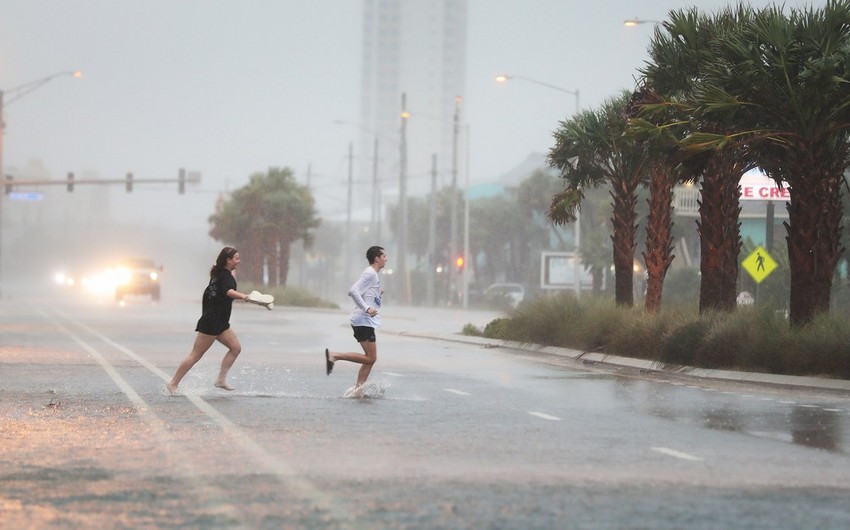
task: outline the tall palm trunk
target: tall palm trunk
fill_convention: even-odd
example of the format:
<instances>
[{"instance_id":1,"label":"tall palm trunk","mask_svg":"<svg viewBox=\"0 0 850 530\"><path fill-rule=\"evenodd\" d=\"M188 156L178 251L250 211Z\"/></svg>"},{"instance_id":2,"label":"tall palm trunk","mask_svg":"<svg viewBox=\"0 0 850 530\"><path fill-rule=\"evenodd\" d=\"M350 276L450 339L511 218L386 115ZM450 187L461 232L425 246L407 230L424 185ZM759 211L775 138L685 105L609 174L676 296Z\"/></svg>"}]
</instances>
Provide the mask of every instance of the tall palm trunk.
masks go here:
<instances>
[{"instance_id":1,"label":"tall palm trunk","mask_svg":"<svg viewBox=\"0 0 850 530\"><path fill-rule=\"evenodd\" d=\"M700 268L701 278L699 308L700 315L710 310L733 311L736 307L738 267L738 258L742 244L740 233L740 188L739 181L742 171L741 166L735 162L733 152L725 153L721 152L714 155L704 171L699 203L700 218L697 224L701 247L701 259Z\"/></svg>"},{"instance_id":2,"label":"tall palm trunk","mask_svg":"<svg viewBox=\"0 0 850 530\"><path fill-rule=\"evenodd\" d=\"M262 244L258 238L252 238L239 246L245 249L240 251L241 256L244 256L244 260L240 266L243 272L242 277L246 280L257 285L261 285L263 281L263 269L265 254Z\"/></svg>"},{"instance_id":3,"label":"tall palm trunk","mask_svg":"<svg viewBox=\"0 0 850 530\"><path fill-rule=\"evenodd\" d=\"M613 199L612 236L613 254L615 273L615 294L616 304L620 306L632 307L634 303L633 283L634 279L634 258L636 250L635 236L637 228L636 217L636 207L637 201L636 184L626 180L615 180L612 185L611 195Z\"/></svg>"},{"instance_id":4,"label":"tall palm trunk","mask_svg":"<svg viewBox=\"0 0 850 530\"><path fill-rule=\"evenodd\" d=\"M669 168L663 165L654 165L651 170L649 208L649 215L646 228L647 232L646 249L643 255L647 270L647 290L645 304L646 312L658 312L661 307L663 283L667 271L674 257L672 253L672 245L673 181L667 174Z\"/></svg>"},{"instance_id":5,"label":"tall palm trunk","mask_svg":"<svg viewBox=\"0 0 850 530\"><path fill-rule=\"evenodd\" d=\"M844 250L840 245L842 207L840 198L842 173L833 171L833 176L806 175L800 182L811 182L810 186L796 185L791 191L791 200L788 205L789 221L785 223L791 273L789 319L792 327L799 327L810 322L817 313L827 312L829 308L833 275L838 262ZM811 165L811 172L817 171L817 166Z\"/></svg>"},{"instance_id":6,"label":"tall palm trunk","mask_svg":"<svg viewBox=\"0 0 850 530\"><path fill-rule=\"evenodd\" d=\"M287 283L288 275L290 269L291 247L292 241L285 238L282 238L279 242L279 249L280 249L278 266L279 264L278 281L280 286L285 287Z\"/></svg>"}]
</instances>

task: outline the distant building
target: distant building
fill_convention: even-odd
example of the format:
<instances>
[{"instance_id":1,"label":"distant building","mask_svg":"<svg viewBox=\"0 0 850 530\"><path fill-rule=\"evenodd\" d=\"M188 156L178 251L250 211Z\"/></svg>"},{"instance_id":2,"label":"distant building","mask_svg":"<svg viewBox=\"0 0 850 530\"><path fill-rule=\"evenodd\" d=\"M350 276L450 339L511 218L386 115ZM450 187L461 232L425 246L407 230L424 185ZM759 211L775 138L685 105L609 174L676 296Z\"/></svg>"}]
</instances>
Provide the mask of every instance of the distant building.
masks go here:
<instances>
[{"instance_id":1,"label":"distant building","mask_svg":"<svg viewBox=\"0 0 850 530\"><path fill-rule=\"evenodd\" d=\"M370 181L376 166L386 204L398 197L402 93L406 95L406 110L412 114L407 122L407 187L409 195L421 195L429 191L433 155L437 154L437 168L443 185L450 185L454 136L453 125L457 97L465 94L468 0L363 0L363 11L360 137L359 171L362 181ZM373 166L376 135L378 139L378 165Z\"/></svg>"}]
</instances>

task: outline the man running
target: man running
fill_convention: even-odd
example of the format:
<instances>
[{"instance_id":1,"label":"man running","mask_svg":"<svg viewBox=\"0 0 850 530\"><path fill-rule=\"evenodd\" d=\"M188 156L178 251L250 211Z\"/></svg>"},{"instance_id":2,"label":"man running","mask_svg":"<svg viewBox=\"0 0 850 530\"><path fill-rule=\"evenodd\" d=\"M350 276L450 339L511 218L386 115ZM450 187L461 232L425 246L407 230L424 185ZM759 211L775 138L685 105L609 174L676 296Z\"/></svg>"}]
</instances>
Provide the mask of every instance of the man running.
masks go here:
<instances>
[{"instance_id":1,"label":"man running","mask_svg":"<svg viewBox=\"0 0 850 530\"><path fill-rule=\"evenodd\" d=\"M348 293L353 300L356 306L350 315L350 323L352 327L355 340L361 345L364 353L348 352L332 352L325 348L326 374L330 375L336 361L341 360L362 364L358 373L357 382L350 395L357 398L362 395L364 385L377 358L377 349L375 329L380 326L380 316L379 311L383 292L381 288L379 272L386 265L388 258L383 248L379 246L371 246L365 254L369 264L363 271L359 279L353 284Z\"/></svg>"}]
</instances>

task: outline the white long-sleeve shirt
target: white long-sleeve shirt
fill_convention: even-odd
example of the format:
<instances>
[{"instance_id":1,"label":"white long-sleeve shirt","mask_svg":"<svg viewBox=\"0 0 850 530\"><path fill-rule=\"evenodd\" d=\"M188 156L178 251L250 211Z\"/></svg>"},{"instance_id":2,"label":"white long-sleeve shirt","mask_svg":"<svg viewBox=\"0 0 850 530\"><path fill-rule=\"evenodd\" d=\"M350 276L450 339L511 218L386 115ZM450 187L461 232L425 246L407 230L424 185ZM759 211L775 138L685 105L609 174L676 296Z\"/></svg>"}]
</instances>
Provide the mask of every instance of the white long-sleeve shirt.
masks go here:
<instances>
[{"instance_id":1,"label":"white long-sleeve shirt","mask_svg":"<svg viewBox=\"0 0 850 530\"><path fill-rule=\"evenodd\" d=\"M356 306L350 315L350 322L352 326L366 326L376 328L380 326L380 313L373 317L366 312L370 307L380 311L381 303L381 291L380 278L377 272L370 266L365 268L360 277L351 287L348 294L354 301Z\"/></svg>"}]
</instances>

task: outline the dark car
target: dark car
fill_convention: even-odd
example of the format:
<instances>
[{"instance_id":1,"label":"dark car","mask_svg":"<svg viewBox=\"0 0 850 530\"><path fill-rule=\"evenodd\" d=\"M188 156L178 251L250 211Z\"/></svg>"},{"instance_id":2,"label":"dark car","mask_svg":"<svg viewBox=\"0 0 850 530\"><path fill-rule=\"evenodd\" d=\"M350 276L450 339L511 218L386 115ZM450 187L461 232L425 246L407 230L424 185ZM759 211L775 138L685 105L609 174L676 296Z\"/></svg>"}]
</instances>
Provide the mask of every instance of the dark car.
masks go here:
<instances>
[{"instance_id":1,"label":"dark car","mask_svg":"<svg viewBox=\"0 0 850 530\"><path fill-rule=\"evenodd\" d=\"M121 261L116 268L117 278L115 289L115 300L120 301L127 295L139 295L150 296L152 300L160 300L161 295L160 274L163 269L159 267L150 258L130 258Z\"/></svg>"}]
</instances>

